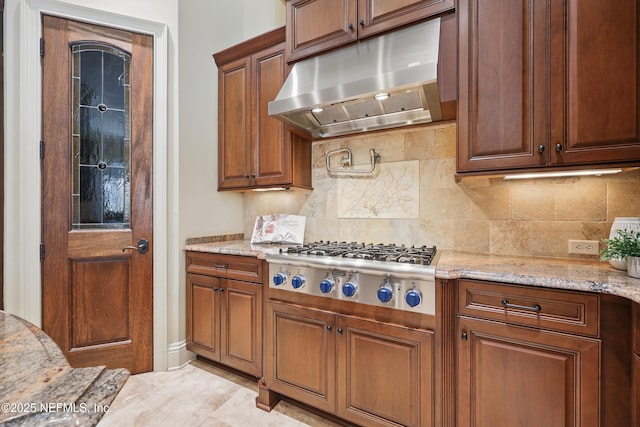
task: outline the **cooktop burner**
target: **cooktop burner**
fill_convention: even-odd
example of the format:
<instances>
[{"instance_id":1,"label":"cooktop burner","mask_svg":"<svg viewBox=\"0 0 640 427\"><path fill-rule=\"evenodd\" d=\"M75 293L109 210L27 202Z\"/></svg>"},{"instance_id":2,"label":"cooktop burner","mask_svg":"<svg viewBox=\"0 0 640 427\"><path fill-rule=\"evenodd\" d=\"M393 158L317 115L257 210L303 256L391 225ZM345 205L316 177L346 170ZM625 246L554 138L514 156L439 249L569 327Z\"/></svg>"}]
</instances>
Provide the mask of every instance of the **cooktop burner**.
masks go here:
<instances>
[{"instance_id":1,"label":"cooktop burner","mask_svg":"<svg viewBox=\"0 0 640 427\"><path fill-rule=\"evenodd\" d=\"M420 247L391 244L371 244L352 242L341 242L319 241L288 248L287 250L281 249L280 253L333 257L403 263L423 265L430 265L436 254L436 247L420 246Z\"/></svg>"}]
</instances>

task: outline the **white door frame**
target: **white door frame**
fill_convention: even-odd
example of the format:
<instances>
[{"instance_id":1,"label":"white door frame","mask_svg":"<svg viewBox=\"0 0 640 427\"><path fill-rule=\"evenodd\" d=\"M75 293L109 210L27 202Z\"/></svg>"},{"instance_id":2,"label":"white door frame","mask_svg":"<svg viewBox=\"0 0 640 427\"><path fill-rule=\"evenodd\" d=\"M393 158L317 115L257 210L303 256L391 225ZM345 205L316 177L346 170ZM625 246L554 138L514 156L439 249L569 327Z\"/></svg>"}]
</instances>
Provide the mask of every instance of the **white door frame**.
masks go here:
<instances>
[{"instance_id":1,"label":"white door frame","mask_svg":"<svg viewBox=\"0 0 640 427\"><path fill-rule=\"evenodd\" d=\"M8 86L4 96L7 101L5 112L5 223L4 294L5 310L41 326L41 269L40 262L41 222L41 181L39 148L41 135L41 72L39 45L42 32L41 14L46 14L153 35L154 42L153 181L154 272L153 304L154 370L166 370L168 366L168 322L167 304L168 282L172 270L169 265L176 260L169 256L168 245L169 239L177 229L174 217L170 223L168 197L172 187L167 184L178 180L168 176L168 76L168 29L166 24L159 23L51 0L28 0L19 2L18 15L10 18L19 20L19 42L5 48L7 71L5 81L12 75L19 84ZM177 164L178 159L176 155L171 158L172 164ZM171 167L172 173L177 173L177 167Z\"/></svg>"}]
</instances>

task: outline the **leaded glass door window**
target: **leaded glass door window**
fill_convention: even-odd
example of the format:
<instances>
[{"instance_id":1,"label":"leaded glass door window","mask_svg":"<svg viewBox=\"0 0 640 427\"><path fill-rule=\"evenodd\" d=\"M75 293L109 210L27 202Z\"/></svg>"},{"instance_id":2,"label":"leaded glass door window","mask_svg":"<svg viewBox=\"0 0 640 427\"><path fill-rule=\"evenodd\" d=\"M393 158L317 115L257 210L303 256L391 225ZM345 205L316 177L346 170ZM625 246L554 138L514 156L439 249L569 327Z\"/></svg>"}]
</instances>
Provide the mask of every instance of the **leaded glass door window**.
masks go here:
<instances>
[{"instance_id":1,"label":"leaded glass door window","mask_svg":"<svg viewBox=\"0 0 640 427\"><path fill-rule=\"evenodd\" d=\"M92 43L78 43L72 45L73 64L72 77L72 169L72 229L110 228L130 228L131 214L131 202L130 193L131 169L130 54L112 46Z\"/></svg>"}]
</instances>

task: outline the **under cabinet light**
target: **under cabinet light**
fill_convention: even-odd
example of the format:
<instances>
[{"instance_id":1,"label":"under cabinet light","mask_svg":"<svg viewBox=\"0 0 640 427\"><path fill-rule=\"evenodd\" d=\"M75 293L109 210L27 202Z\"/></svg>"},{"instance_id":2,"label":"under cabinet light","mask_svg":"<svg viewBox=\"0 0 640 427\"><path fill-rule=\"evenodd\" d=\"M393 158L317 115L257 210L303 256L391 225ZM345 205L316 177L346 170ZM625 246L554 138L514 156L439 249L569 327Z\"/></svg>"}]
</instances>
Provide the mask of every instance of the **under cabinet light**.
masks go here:
<instances>
[{"instance_id":1,"label":"under cabinet light","mask_svg":"<svg viewBox=\"0 0 640 427\"><path fill-rule=\"evenodd\" d=\"M526 179L549 178L580 176L598 176L610 174L614 174L622 172L622 169L618 168L619 169L602 169L584 170L566 171L546 172L526 173L505 175L503 179L505 180Z\"/></svg>"},{"instance_id":2,"label":"under cabinet light","mask_svg":"<svg viewBox=\"0 0 640 427\"><path fill-rule=\"evenodd\" d=\"M275 187L271 188L256 188L252 189L252 191L257 192L277 191L282 191L289 190L289 188L283 187Z\"/></svg>"},{"instance_id":3,"label":"under cabinet light","mask_svg":"<svg viewBox=\"0 0 640 427\"><path fill-rule=\"evenodd\" d=\"M374 97L376 100L381 101L388 99L390 97L389 93L379 93L374 96Z\"/></svg>"}]
</instances>

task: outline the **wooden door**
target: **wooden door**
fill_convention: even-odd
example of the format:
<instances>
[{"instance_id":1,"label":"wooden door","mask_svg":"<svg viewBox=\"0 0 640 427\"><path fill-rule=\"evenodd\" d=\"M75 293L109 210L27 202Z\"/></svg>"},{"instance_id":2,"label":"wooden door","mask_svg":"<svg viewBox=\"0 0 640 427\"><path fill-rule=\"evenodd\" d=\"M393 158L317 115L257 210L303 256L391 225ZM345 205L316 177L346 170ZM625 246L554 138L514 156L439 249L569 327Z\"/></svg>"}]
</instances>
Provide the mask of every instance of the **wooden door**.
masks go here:
<instances>
[{"instance_id":1,"label":"wooden door","mask_svg":"<svg viewBox=\"0 0 640 427\"><path fill-rule=\"evenodd\" d=\"M632 427L640 427L640 303L634 303L632 312L633 320L633 354L634 352L632 369L633 375L633 386Z\"/></svg>"},{"instance_id":2,"label":"wooden door","mask_svg":"<svg viewBox=\"0 0 640 427\"><path fill-rule=\"evenodd\" d=\"M432 331L409 329L345 316L338 318L337 372L338 408L338 416L360 425L379 426L434 426L434 346Z\"/></svg>"},{"instance_id":3,"label":"wooden door","mask_svg":"<svg viewBox=\"0 0 640 427\"><path fill-rule=\"evenodd\" d=\"M0 202L0 242L4 242L4 72L3 59L4 55L0 55ZM4 245L0 245L0 310L4 309L3 298L3 281L4 273L3 262L4 258L3 254L4 250ZM4 4L4 0L0 0L0 49L4 52L3 24Z\"/></svg>"},{"instance_id":4,"label":"wooden door","mask_svg":"<svg viewBox=\"0 0 640 427\"><path fill-rule=\"evenodd\" d=\"M60 347L72 366L105 365L109 367L124 367L135 373L153 370L153 274L152 183L153 37L44 15L43 20L44 57L43 66L42 233L43 237L42 284L43 329Z\"/></svg>"},{"instance_id":5,"label":"wooden door","mask_svg":"<svg viewBox=\"0 0 640 427\"><path fill-rule=\"evenodd\" d=\"M284 58L284 42L258 53L252 56L252 77L255 94L252 98L253 107L251 111L253 112L252 141L255 145L251 150L254 157L252 164L255 171L255 186L286 185L291 183L292 166L292 135L287 131L283 122L268 115L268 103L276 98L286 76L286 64Z\"/></svg>"},{"instance_id":6,"label":"wooden door","mask_svg":"<svg viewBox=\"0 0 640 427\"><path fill-rule=\"evenodd\" d=\"M248 56L219 67L218 78L218 153L219 159L218 190L238 188L245 188L251 185L250 175L254 173L251 170L251 100L250 57Z\"/></svg>"},{"instance_id":7,"label":"wooden door","mask_svg":"<svg viewBox=\"0 0 640 427\"><path fill-rule=\"evenodd\" d=\"M220 294L221 278L194 274L187 274L186 280L187 326L187 349L214 361L220 361L221 354L220 347Z\"/></svg>"},{"instance_id":8,"label":"wooden door","mask_svg":"<svg viewBox=\"0 0 640 427\"><path fill-rule=\"evenodd\" d=\"M336 407L335 317L333 313L280 303L267 302L266 331L266 340L265 349L267 357L265 377L267 388L333 414Z\"/></svg>"},{"instance_id":9,"label":"wooden door","mask_svg":"<svg viewBox=\"0 0 640 427\"><path fill-rule=\"evenodd\" d=\"M262 285L233 280L224 279L220 288L221 301L220 322L221 356L220 361L227 365L258 377L262 376Z\"/></svg>"},{"instance_id":10,"label":"wooden door","mask_svg":"<svg viewBox=\"0 0 640 427\"><path fill-rule=\"evenodd\" d=\"M358 38L367 37L427 18L455 7L455 0L358 0Z\"/></svg>"},{"instance_id":11,"label":"wooden door","mask_svg":"<svg viewBox=\"0 0 640 427\"><path fill-rule=\"evenodd\" d=\"M548 0L459 0L456 12L458 16L459 66L458 105L458 172L480 171L543 166L548 163L549 119L548 95L549 77L548 69L549 43L547 23L549 13Z\"/></svg>"},{"instance_id":12,"label":"wooden door","mask_svg":"<svg viewBox=\"0 0 640 427\"><path fill-rule=\"evenodd\" d=\"M288 62L296 61L315 54L355 41L358 35L357 12L357 0L288 0L286 4L286 58Z\"/></svg>"},{"instance_id":13,"label":"wooden door","mask_svg":"<svg viewBox=\"0 0 640 427\"><path fill-rule=\"evenodd\" d=\"M460 317L457 330L457 425L461 427L509 427L513 426L530 427L598 427L600 423L599 375L600 371L600 344L598 340L514 326L496 322Z\"/></svg>"},{"instance_id":14,"label":"wooden door","mask_svg":"<svg viewBox=\"0 0 640 427\"><path fill-rule=\"evenodd\" d=\"M559 165L638 161L640 157L640 4L637 0L617 0L614 8L610 2L599 0L552 1L551 40L551 73L553 77L551 90L552 126L552 163Z\"/></svg>"}]
</instances>

